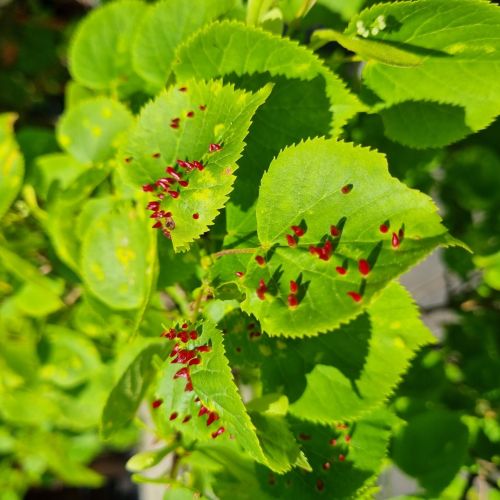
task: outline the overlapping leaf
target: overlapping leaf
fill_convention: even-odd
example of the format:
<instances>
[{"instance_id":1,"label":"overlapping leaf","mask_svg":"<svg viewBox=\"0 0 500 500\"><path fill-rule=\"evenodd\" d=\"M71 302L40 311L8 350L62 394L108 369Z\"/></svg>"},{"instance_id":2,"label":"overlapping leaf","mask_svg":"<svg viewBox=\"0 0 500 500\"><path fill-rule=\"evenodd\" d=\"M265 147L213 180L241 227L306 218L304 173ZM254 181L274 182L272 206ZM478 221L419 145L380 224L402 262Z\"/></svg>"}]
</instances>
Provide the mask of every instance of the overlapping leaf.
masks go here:
<instances>
[{"instance_id":1,"label":"overlapping leaf","mask_svg":"<svg viewBox=\"0 0 500 500\"><path fill-rule=\"evenodd\" d=\"M419 66L403 68L371 61L363 69L363 78L367 86L384 101L382 113L390 137L412 147L431 147L448 144L461 138L471 131L477 131L488 125L500 112L500 98L496 87L500 76L500 7L484 0L419 0L412 2L383 3L366 10L352 20L346 34L353 37L362 32L371 39L381 41L423 57L423 62ZM400 106L404 103L412 108L412 117L420 126L409 129L404 125L404 114L390 110L393 105ZM462 114L449 115L449 105L461 107ZM430 101L421 117L418 112L421 101ZM442 115L448 113L447 125L442 127ZM454 124L454 135L449 128L451 119ZM429 128L434 135L426 133ZM431 103L436 109L432 112Z\"/></svg>"},{"instance_id":2,"label":"overlapping leaf","mask_svg":"<svg viewBox=\"0 0 500 500\"><path fill-rule=\"evenodd\" d=\"M0 117L0 220L16 197L21 187L24 171L24 161L14 137L13 129L13 125L16 118L15 114L2 114Z\"/></svg>"},{"instance_id":3,"label":"overlapping leaf","mask_svg":"<svg viewBox=\"0 0 500 500\"><path fill-rule=\"evenodd\" d=\"M142 306L149 296L149 284L153 278L154 271L152 250L154 234L148 231L146 216L141 208L135 207L126 202L115 202L109 212L100 211L96 206L96 214L90 226L83 236L81 252L81 272L85 283L93 294L111 308L118 309L136 309Z\"/></svg>"},{"instance_id":4,"label":"overlapping leaf","mask_svg":"<svg viewBox=\"0 0 500 500\"><path fill-rule=\"evenodd\" d=\"M423 258L437 246L452 243L430 198L405 186L389 175L384 157L378 153L346 143L323 139L315 139L287 149L279 155L263 178L257 208L258 235L261 246L254 254L262 263L252 259L243 278L236 281L247 294L241 308L256 317L269 335L308 336L333 329L360 313L377 293L396 277ZM292 280L297 282L297 307L289 307L290 284ZM331 254L324 259L316 252L326 244L331 245ZM291 226L301 226L304 236L296 238ZM287 236L295 237L296 247L289 247ZM358 269L363 260L363 272Z\"/></svg>"},{"instance_id":5,"label":"overlapping leaf","mask_svg":"<svg viewBox=\"0 0 500 500\"><path fill-rule=\"evenodd\" d=\"M409 366L409 362L419 347L432 341L433 337L430 332L419 319L417 308L402 287L394 283L386 288L368 309L367 314L361 316L339 330L317 338L300 341L296 341L289 346L303 357L305 364L312 370L306 375L307 383L303 393L290 407L290 412L298 417L324 423L332 423L344 420L352 420L380 405L392 392ZM279 364L286 369L286 357Z\"/></svg>"},{"instance_id":6,"label":"overlapping leaf","mask_svg":"<svg viewBox=\"0 0 500 500\"><path fill-rule=\"evenodd\" d=\"M138 0L120 0L104 6L90 13L82 22L78 28L70 46L69 55L69 65L70 73L76 81L84 86L97 90L118 90L124 94L128 94L140 88L140 79L134 74L132 66L132 45L136 31L141 19L147 8L146 4Z\"/></svg>"},{"instance_id":7,"label":"overlapping leaf","mask_svg":"<svg viewBox=\"0 0 500 500\"><path fill-rule=\"evenodd\" d=\"M226 201L235 179L234 173L244 146L244 140L256 109L264 102L272 89L268 86L252 94L218 82L191 81L176 88L172 87L143 109L136 127L131 134L123 155L128 161L125 166L127 174L137 185L153 183L158 179L168 177L165 170L168 165L177 168L189 183L186 187L177 186L179 196L175 199L167 195L162 202L162 209L171 212L175 227L171 229L171 237L175 250L186 249L190 243L207 230ZM183 171L177 167L177 160L202 162L203 170ZM222 147L217 151L209 152L211 143Z\"/></svg>"},{"instance_id":8,"label":"overlapping leaf","mask_svg":"<svg viewBox=\"0 0 500 500\"><path fill-rule=\"evenodd\" d=\"M177 430L203 441L213 439L224 442L232 436L241 447L255 460L265 464L274 470L281 471L288 470L297 458L293 456L290 464L282 453L265 454L258 439L255 427L247 413L240 396L225 355L221 332L210 323L205 323L200 336L196 339L180 345L180 349L195 351L201 346L208 346L210 350L198 350L199 364L182 364L176 357L175 352L169 359L163 371L155 394L163 400L161 406L154 411L156 417L162 422L168 422ZM212 413L218 417L213 423L209 418ZM213 433L219 429L224 429L218 436ZM200 413L201 408L207 408L206 413ZM192 382L192 390L185 386Z\"/></svg>"},{"instance_id":9,"label":"overlapping leaf","mask_svg":"<svg viewBox=\"0 0 500 500\"><path fill-rule=\"evenodd\" d=\"M355 96L348 91L342 81L325 67L322 63L311 51L291 40L233 21L225 21L218 23L213 23L204 29L200 30L190 39L178 48L174 72L181 79L192 77L205 78L235 74L239 76L266 72L273 76L282 76L293 79L310 80L322 75L326 83L326 92L330 101L330 109L333 113L334 130L338 132L348 119L363 108ZM247 57L240 57L245 53Z\"/></svg>"},{"instance_id":10,"label":"overlapping leaf","mask_svg":"<svg viewBox=\"0 0 500 500\"><path fill-rule=\"evenodd\" d=\"M142 19L133 45L132 54L133 65L138 74L158 90L164 86L170 74L176 48L181 42L208 22L219 17L231 9L235 5L235 0L192 0L188 3L184 0L164 0L151 7Z\"/></svg>"},{"instance_id":11,"label":"overlapping leaf","mask_svg":"<svg viewBox=\"0 0 500 500\"><path fill-rule=\"evenodd\" d=\"M80 162L99 162L107 160L113 157L120 143L120 138L132 123L132 115L124 105L112 99L101 97L84 100L70 108L62 117L58 125L57 135L60 145Z\"/></svg>"}]
</instances>

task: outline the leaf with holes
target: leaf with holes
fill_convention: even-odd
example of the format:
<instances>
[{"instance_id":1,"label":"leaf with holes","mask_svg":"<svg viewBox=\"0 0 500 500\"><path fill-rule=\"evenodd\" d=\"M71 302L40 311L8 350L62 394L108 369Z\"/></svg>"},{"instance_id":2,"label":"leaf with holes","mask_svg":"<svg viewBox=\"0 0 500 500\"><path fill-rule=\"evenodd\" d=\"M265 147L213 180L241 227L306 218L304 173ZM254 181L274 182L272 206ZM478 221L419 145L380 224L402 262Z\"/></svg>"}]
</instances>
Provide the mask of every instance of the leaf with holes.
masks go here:
<instances>
[{"instance_id":1,"label":"leaf with holes","mask_svg":"<svg viewBox=\"0 0 500 500\"><path fill-rule=\"evenodd\" d=\"M107 160L113 157L124 133L132 124L132 115L124 105L114 100L103 97L88 99L70 108L62 117L58 125L57 134L59 142L64 149L80 162L99 162Z\"/></svg>"},{"instance_id":2,"label":"leaf with holes","mask_svg":"<svg viewBox=\"0 0 500 500\"><path fill-rule=\"evenodd\" d=\"M368 63L363 70L363 81L383 101L381 113L390 137L404 144L415 147L433 147L448 144L485 127L500 113L500 95L497 89L500 76L500 6L481 0L418 0L379 4L364 11L352 20L345 34L351 37L361 34L371 40L389 44L424 58L421 65L413 67L397 67L374 61ZM405 124L404 108L394 111L391 106L410 106L411 116L419 124L408 129ZM425 108L422 114L418 113L423 100ZM448 116L446 126L442 126L444 115ZM454 129L449 129L452 120ZM427 133L428 128L432 130L432 134ZM432 113L432 103L436 109Z\"/></svg>"},{"instance_id":3,"label":"leaf with holes","mask_svg":"<svg viewBox=\"0 0 500 500\"><path fill-rule=\"evenodd\" d=\"M72 76L79 84L94 90L118 90L121 95L128 95L141 88L141 79L133 72L132 61L132 45L142 17L147 10L146 4L138 0L119 0L94 10L81 22L72 40L69 50L69 69Z\"/></svg>"},{"instance_id":4,"label":"leaf with holes","mask_svg":"<svg viewBox=\"0 0 500 500\"><path fill-rule=\"evenodd\" d=\"M144 16L140 24L133 44L132 57L134 68L139 75L152 85L154 89L160 90L166 83L170 74L176 48L184 40L190 36L205 24L219 17L229 11L235 4L235 0L192 0L188 3L184 0L164 0L152 6Z\"/></svg>"},{"instance_id":5,"label":"leaf with holes","mask_svg":"<svg viewBox=\"0 0 500 500\"><path fill-rule=\"evenodd\" d=\"M454 240L448 235L431 199L419 192L410 189L389 175L384 156L370 150L334 140L315 139L284 150L271 164L269 170L263 177L257 207L257 228L261 248L257 249L242 279L235 280L246 294L242 309L255 316L269 335L284 335L292 337L309 336L330 330L358 315L388 283L423 258L439 245L453 244Z\"/></svg>"},{"instance_id":6,"label":"leaf with holes","mask_svg":"<svg viewBox=\"0 0 500 500\"><path fill-rule=\"evenodd\" d=\"M225 203L234 183L236 164L245 145L244 140L256 109L264 102L271 90L271 86L266 86L254 94L217 82L191 81L169 89L144 108L123 152L124 164L128 177L146 190L156 199L150 207L157 216L154 227L158 227L172 240L175 250L184 250L207 229Z\"/></svg>"},{"instance_id":7,"label":"leaf with holes","mask_svg":"<svg viewBox=\"0 0 500 500\"><path fill-rule=\"evenodd\" d=\"M16 197L21 187L24 171L24 161L14 137L14 130L13 126L16 119L16 114L0 114L0 220Z\"/></svg>"},{"instance_id":8,"label":"leaf with holes","mask_svg":"<svg viewBox=\"0 0 500 500\"><path fill-rule=\"evenodd\" d=\"M339 132L348 119L365 107L348 91L343 81L325 67L317 56L305 47L292 40L271 34L261 29L249 26L233 21L225 21L218 23L214 23L199 31L178 49L174 72L178 78L208 78L234 74L239 76L267 72L272 76L280 76L308 81L320 76L324 78L326 93L330 102L330 109L333 114L333 126L335 133ZM240 56L246 53L246 57Z\"/></svg>"},{"instance_id":9,"label":"leaf with holes","mask_svg":"<svg viewBox=\"0 0 500 500\"><path fill-rule=\"evenodd\" d=\"M162 424L167 423L176 429L201 441L215 439L224 442L232 436L241 447L255 460L265 464L274 470L280 471L289 470L297 456L290 450L265 454L257 436L255 427L247 413L237 389L226 357L221 333L213 324L206 322L201 330L199 327L171 330L170 338L179 338L162 371L155 393L156 399L153 403L153 414ZM291 462L286 459L286 452Z\"/></svg>"}]
</instances>

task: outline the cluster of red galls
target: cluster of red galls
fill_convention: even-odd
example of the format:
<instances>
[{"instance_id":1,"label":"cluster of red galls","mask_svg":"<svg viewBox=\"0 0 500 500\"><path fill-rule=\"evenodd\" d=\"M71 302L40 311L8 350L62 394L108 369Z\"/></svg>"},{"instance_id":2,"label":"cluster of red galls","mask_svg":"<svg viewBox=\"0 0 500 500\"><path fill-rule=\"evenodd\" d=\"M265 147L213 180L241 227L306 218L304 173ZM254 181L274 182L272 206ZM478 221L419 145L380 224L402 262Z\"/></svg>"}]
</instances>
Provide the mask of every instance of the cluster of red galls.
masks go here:
<instances>
[{"instance_id":1,"label":"cluster of red galls","mask_svg":"<svg viewBox=\"0 0 500 500\"><path fill-rule=\"evenodd\" d=\"M189 331L187 323L184 323L179 331L173 328L164 332L160 335L170 340L178 339L180 341L175 344L169 356L172 364L178 363L184 365L174 374L173 379L186 379L185 391L190 392L194 390L191 378L190 367L202 363L201 354L211 351L211 347L207 344L197 346L190 349L181 345L198 338L198 334L196 330ZM208 413L207 426L220 419L218 413L207 408L202 404L198 414L198 418ZM225 432L225 428L221 426L210 435L215 438ZM152 402L152 408L155 409L161 406L164 400L158 399ZM178 412L173 412L168 419L172 421L178 418ZM181 423L186 423L191 419L191 415L186 415ZM195 402L200 404L200 399L196 397Z\"/></svg>"}]
</instances>

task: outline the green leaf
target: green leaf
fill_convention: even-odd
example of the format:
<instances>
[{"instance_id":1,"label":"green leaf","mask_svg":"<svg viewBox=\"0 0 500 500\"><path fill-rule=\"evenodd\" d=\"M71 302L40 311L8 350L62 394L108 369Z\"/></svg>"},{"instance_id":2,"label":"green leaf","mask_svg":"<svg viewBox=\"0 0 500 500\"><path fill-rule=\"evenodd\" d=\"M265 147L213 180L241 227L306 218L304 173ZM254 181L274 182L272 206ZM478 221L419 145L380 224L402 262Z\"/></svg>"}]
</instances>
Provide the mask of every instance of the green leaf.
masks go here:
<instances>
[{"instance_id":1,"label":"green leaf","mask_svg":"<svg viewBox=\"0 0 500 500\"><path fill-rule=\"evenodd\" d=\"M420 414L411 419L407 426L402 429L395 439L392 456L396 463L404 472L418 479L419 483L430 493L434 496L438 496L439 492L446 487L458 472L466 457L468 442L468 431L466 426L462 423L458 414L441 410L436 410Z\"/></svg>"},{"instance_id":2,"label":"green leaf","mask_svg":"<svg viewBox=\"0 0 500 500\"><path fill-rule=\"evenodd\" d=\"M8 113L6 114L0 114L0 219L1 219L17 196L21 187L24 174L24 161L14 137L14 132L13 125L17 117L14 113Z\"/></svg>"},{"instance_id":3,"label":"green leaf","mask_svg":"<svg viewBox=\"0 0 500 500\"><path fill-rule=\"evenodd\" d=\"M232 21L219 22L214 23L199 31L178 49L174 71L178 78L184 79L189 77L208 78L234 74L240 76L247 74L251 75L257 72L267 72L272 76L281 76L309 81L319 76L324 77L326 84L326 92L330 101L330 109L333 113L333 126L337 133L348 119L365 107L348 91L342 81L325 67L318 57L306 48L289 39L274 35L260 29ZM244 52L248 57L240 57Z\"/></svg>"},{"instance_id":4,"label":"green leaf","mask_svg":"<svg viewBox=\"0 0 500 500\"><path fill-rule=\"evenodd\" d=\"M406 129L405 123L391 115L391 137L406 144L424 147L447 144L463 137L466 127L471 131L477 131L487 126L500 112L500 97L496 90L500 74L498 55L500 48L500 8L496 5L480 0L419 0L410 2L384 3L366 10L352 20L345 34L351 37L357 33L366 32L371 39L390 44L424 57L422 64L415 67L401 68L373 61L367 64L363 71L363 81L383 102L382 109L410 101L415 101L412 116L419 124L419 129L431 128L435 136L425 133L416 137L411 137L417 127ZM460 106L463 110L462 121L458 120L453 126L458 129L453 136L448 127L440 127L446 109L441 109L440 105ZM421 101L434 101L437 106L435 119L428 104L421 118L417 114ZM454 121L459 117L451 115ZM388 112L382 111L383 117Z\"/></svg>"},{"instance_id":5,"label":"green leaf","mask_svg":"<svg viewBox=\"0 0 500 500\"><path fill-rule=\"evenodd\" d=\"M491 287L497 290L500 290L500 252L487 256L478 256L474 258L474 261L477 266L483 269L483 277L485 282Z\"/></svg>"},{"instance_id":6,"label":"green leaf","mask_svg":"<svg viewBox=\"0 0 500 500\"><path fill-rule=\"evenodd\" d=\"M192 0L188 3L184 0L164 0L150 7L142 19L134 41L132 55L134 68L139 75L159 91L166 83L170 74L176 48L183 41L204 25L228 12L235 4L235 0Z\"/></svg>"},{"instance_id":7,"label":"green leaf","mask_svg":"<svg viewBox=\"0 0 500 500\"><path fill-rule=\"evenodd\" d=\"M103 97L99 97L86 100L68 109L58 124L57 135L60 145L69 153L80 162L99 162L107 160L113 157L120 143L121 135L132 125L132 116L126 107L117 101Z\"/></svg>"},{"instance_id":8,"label":"green leaf","mask_svg":"<svg viewBox=\"0 0 500 500\"><path fill-rule=\"evenodd\" d=\"M142 109L137 125L130 135L125 151L127 174L134 181L141 184L154 183L156 179L165 177L165 166L177 166L176 161L200 161L204 166L203 170L195 169L190 173L182 169L180 173L189 179L189 187L175 187L181 195L176 199L166 195L160 208L171 213L176 228L171 230L171 236L175 251L184 250L207 229L225 203L234 183L236 164L244 147L244 140L256 109L264 102L272 89L268 85L254 94L235 89L229 85L225 86L220 82L189 81L183 87L171 88ZM169 125L174 118L180 118L179 128L173 128ZM210 144L219 144L222 150L209 152ZM195 116L187 117L188 112L193 112ZM198 219L193 219L193 214L198 214Z\"/></svg>"},{"instance_id":9,"label":"green leaf","mask_svg":"<svg viewBox=\"0 0 500 500\"><path fill-rule=\"evenodd\" d=\"M80 84L93 90L119 90L124 94L128 94L140 87L140 81L133 71L132 66L132 46L136 32L142 17L146 10L146 6L143 2L136 0L119 0L111 3L93 11L81 22L72 40L69 50L69 67L72 77Z\"/></svg>"},{"instance_id":10,"label":"green leaf","mask_svg":"<svg viewBox=\"0 0 500 500\"><path fill-rule=\"evenodd\" d=\"M320 337L291 343L286 351L293 350L301 354L305 360L307 384L303 393L290 407L290 412L297 417L323 423L333 423L345 420L353 420L381 405L390 395L408 368L411 360L420 346L433 341L433 336L420 320L417 308L408 293L398 284L392 282L369 307L367 312L339 330ZM282 379L286 383L287 373L293 379L293 375L287 367L285 357L279 363L283 371Z\"/></svg>"},{"instance_id":11,"label":"green leaf","mask_svg":"<svg viewBox=\"0 0 500 500\"><path fill-rule=\"evenodd\" d=\"M155 235L148 230L146 217L143 210L124 201L117 201L112 209L107 212L98 211L89 228L83 236L81 252L81 271L84 282L95 296L111 308L123 310L130 309L136 309L142 306L148 297L149 287L154 271L151 261L151 249Z\"/></svg>"},{"instance_id":12,"label":"green leaf","mask_svg":"<svg viewBox=\"0 0 500 500\"><path fill-rule=\"evenodd\" d=\"M41 378L64 388L70 388L75 387L84 382L95 373L100 366L100 361L99 354L93 343L79 333L57 325L49 325L46 330L47 351L45 355L44 364L39 373Z\"/></svg>"},{"instance_id":13,"label":"green leaf","mask_svg":"<svg viewBox=\"0 0 500 500\"><path fill-rule=\"evenodd\" d=\"M126 369L119 380L111 391L106 402L102 415L101 424L101 432L103 437L107 439L120 430L125 428L129 425L146 393L146 392L156 373L157 369L153 363L153 359L157 356L163 358L167 355L166 346L162 343L156 341L142 349Z\"/></svg>"},{"instance_id":14,"label":"green leaf","mask_svg":"<svg viewBox=\"0 0 500 500\"><path fill-rule=\"evenodd\" d=\"M424 257L439 245L453 243L443 226L431 199L419 192L410 189L389 175L384 155L346 143L323 139L314 139L285 150L272 162L268 172L263 176L257 207L258 236L262 247L255 252L267 262L261 266L252 258L243 279L235 279L246 294L242 307L248 314L254 314L269 335L308 336L333 329L359 314L388 283ZM303 226L305 232L294 249L288 246L286 236L292 234L291 226ZM328 242L332 245L331 258L324 260L310 253L310 246L321 247ZM291 280L299 282L298 307L288 307ZM365 276L358 269L359 261L365 259L371 271ZM267 291L263 300L257 295L260 280L264 280ZM331 225L336 227L341 236L331 236ZM388 230L384 234L379 228L385 224ZM345 269L346 274L339 274L338 267ZM394 246L394 237L400 242Z\"/></svg>"},{"instance_id":15,"label":"green leaf","mask_svg":"<svg viewBox=\"0 0 500 500\"><path fill-rule=\"evenodd\" d=\"M352 16L358 12L366 2L366 0L318 0L318 4L327 7L328 9L341 15L344 20L350 20Z\"/></svg>"},{"instance_id":16,"label":"green leaf","mask_svg":"<svg viewBox=\"0 0 500 500\"><path fill-rule=\"evenodd\" d=\"M284 467L281 462L275 463L272 456L265 456L256 434L256 430L243 404L225 355L222 334L212 323L206 322L203 326L202 332L196 340L190 340L180 348L189 351L197 350L200 364L184 365L173 354L163 368L155 393L162 401L162 405L153 411L161 424L169 423L175 429L202 441L214 439L223 443L232 435L239 445L255 460L280 470ZM208 414L198 416L201 406L220 417L208 426ZM209 352L198 351L196 348L202 346L209 346ZM213 433L222 427L224 431L221 435L213 437ZM189 375L188 379L178 373L186 368ZM186 387L190 380L192 384L192 390Z\"/></svg>"},{"instance_id":17,"label":"green leaf","mask_svg":"<svg viewBox=\"0 0 500 500\"><path fill-rule=\"evenodd\" d=\"M322 29L314 32L311 38L311 45L316 49L330 42L337 42L347 49L358 54L363 60L368 61L372 60L392 66L403 67L409 67L421 65L423 61L423 57L418 55L401 49L396 46L376 40L349 37L341 33L331 29Z\"/></svg>"},{"instance_id":18,"label":"green leaf","mask_svg":"<svg viewBox=\"0 0 500 500\"><path fill-rule=\"evenodd\" d=\"M127 461L126 465L126 469L131 472L139 472L147 469L152 467L156 465L169 453L173 450L174 446L168 446L153 450L141 452L134 455Z\"/></svg>"},{"instance_id":19,"label":"green leaf","mask_svg":"<svg viewBox=\"0 0 500 500\"><path fill-rule=\"evenodd\" d=\"M368 415L347 429L323 426L292 420L293 431L301 440L302 448L310 463L313 472L304 475L301 471L294 471L283 476L274 478L274 484L266 484L265 491L270 493L274 491L286 491L289 498L310 498L323 494L326 498L337 499L358 499L363 497L364 490L373 484L385 458L392 425L396 418L386 409L380 409Z\"/></svg>"}]
</instances>

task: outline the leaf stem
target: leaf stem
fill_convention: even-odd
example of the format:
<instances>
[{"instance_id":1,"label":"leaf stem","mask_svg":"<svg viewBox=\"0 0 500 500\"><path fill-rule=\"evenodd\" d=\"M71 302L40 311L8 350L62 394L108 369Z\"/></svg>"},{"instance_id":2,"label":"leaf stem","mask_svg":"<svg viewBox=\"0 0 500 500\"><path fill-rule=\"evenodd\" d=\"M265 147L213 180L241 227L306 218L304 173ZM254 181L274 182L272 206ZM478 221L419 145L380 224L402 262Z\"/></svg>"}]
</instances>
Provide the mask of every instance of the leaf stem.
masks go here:
<instances>
[{"instance_id":1,"label":"leaf stem","mask_svg":"<svg viewBox=\"0 0 500 500\"><path fill-rule=\"evenodd\" d=\"M212 257L217 258L227 255L238 254L250 254L254 253L257 249L258 248L236 248L234 249L228 249L222 250L213 254L212 253Z\"/></svg>"}]
</instances>

